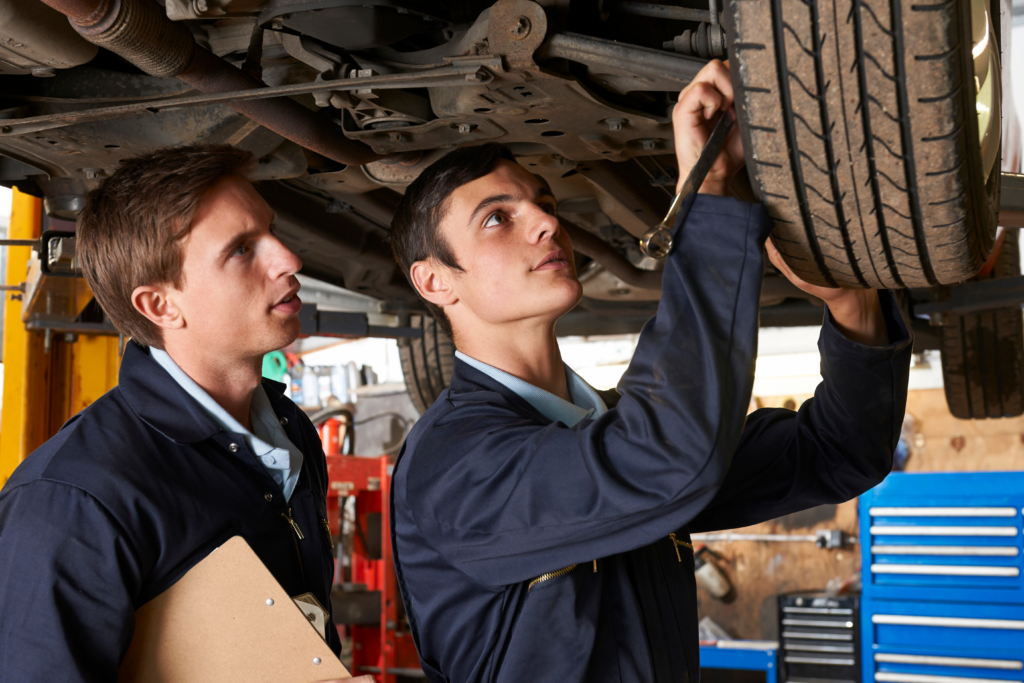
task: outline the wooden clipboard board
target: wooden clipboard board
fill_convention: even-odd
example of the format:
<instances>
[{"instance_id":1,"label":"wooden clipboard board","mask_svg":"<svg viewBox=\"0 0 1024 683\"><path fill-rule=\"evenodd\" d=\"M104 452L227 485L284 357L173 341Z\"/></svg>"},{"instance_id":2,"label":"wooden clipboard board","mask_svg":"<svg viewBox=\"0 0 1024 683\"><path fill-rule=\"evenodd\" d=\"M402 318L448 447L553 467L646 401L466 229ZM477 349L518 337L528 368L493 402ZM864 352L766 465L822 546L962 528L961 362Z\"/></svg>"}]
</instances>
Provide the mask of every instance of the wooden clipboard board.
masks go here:
<instances>
[{"instance_id":1,"label":"wooden clipboard board","mask_svg":"<svg viewBox=\"0 0 1024 683\"><path fill-rule=\"evenodd\" d=\"M237 535L218 548L170 588L137 611L134 636L120 670L118 683L311 683L339 678L352 678L350 674L316 630L244 540Z\"/></svg>"}]
</instances>

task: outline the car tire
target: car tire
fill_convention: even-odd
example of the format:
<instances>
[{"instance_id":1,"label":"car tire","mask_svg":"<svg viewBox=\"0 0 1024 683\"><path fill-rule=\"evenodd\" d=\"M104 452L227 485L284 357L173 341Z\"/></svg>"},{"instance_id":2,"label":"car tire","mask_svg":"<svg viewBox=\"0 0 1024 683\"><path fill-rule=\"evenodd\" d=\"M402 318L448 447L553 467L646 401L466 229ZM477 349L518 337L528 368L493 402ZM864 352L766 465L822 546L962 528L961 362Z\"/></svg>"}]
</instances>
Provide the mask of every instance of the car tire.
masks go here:
<instances>
[{"instance_id":1,"label":"car tire","mask_svg":"<svg viewBox=\"0 0 1024 683\"><path fill-rule=\"evenodd\" d=\"M455 346L432 317L426 316L411 316L410 327L423 330L423 338L404 340L399 344L399 354L406 387L414 406L422 415L449 385L453 371Z\"/></svg>"},{"instance_id":2,"label":"car tire","mask_svg":"<svg viewBox=\"0 0 1024 683\"><path fill-rule=\"evenodd\" d=\"M947 403L952 414L959 419L976 419L1014 417L1024 413L1024 315L1019 307L958 316L949 316L940 330L941 361ZM1018 230L1009 230L993 269L985 278L1015 277L1021 274Z\"/></svg>"},{"instance_id":3,"label":"car tire","mask_svg":"<svg viewBox=\"0 0 1024 683\"><path fill-rule=\"evenodd\" d=\"M992 249L998 204L998 138L985 138L990 160L983 167L972 63L971 0L732 0L730 5L731 36L729 52L738 117L753 188L776 223L773 240L791 268L804 279L817 285L856 288L903 288L955 283L968 279L980 270Z\"/></svg>"}]
</instances>

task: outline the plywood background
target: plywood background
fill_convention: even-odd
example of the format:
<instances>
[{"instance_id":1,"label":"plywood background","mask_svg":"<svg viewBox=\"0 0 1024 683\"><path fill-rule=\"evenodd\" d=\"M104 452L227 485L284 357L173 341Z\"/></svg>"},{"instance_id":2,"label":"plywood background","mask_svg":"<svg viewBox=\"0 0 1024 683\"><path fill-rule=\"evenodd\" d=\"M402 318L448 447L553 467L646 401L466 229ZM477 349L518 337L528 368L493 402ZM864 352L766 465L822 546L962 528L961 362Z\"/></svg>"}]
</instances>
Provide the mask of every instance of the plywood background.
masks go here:
<instances>
[{"instance_id":1,"label":"plywood background","mask_svg":"<svg viewBox=\"0 0 1024 683\"><path fill-rule=\"evenodd\" d=\"M860 565L858 546L842 550L820 550L811 543L755 542L715 542L707 545L723 558L721 565L736 588L735 599L727 605L698 589L699 616L709 616L735 638L777 639L775 597L779 593L824 589L830 581L840 582L857 577ZM942 389L911 391L908 400L908 413L914 417L914 437L906 471L937 471L1024 470L1024 418L982 421L960 421L949 415ZM828 506L736 531L743 533L813 534L816 529L840 529L857 536L856 500L834 507ZM776 407L792 401L799 405L807 396L760 398L759 402L762 407Z\"/></svg>"}]
</instances>

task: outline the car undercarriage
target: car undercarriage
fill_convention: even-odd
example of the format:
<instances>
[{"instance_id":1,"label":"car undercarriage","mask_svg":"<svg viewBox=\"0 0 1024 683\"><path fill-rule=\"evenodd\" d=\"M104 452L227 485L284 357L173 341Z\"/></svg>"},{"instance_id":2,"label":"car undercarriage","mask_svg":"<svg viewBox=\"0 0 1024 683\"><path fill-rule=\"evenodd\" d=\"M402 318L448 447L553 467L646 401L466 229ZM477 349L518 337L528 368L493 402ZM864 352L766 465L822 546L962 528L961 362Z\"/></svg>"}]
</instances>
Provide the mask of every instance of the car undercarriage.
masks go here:
<instances>
[{"instance_id":1,"label":"car undercarriage","mask_svg":"<svg viewBox=\"0 0 1024 683\"><path fill-rule=\"evenodd\" d=\"M559 335L634 333L653 315L660 297L659 263L641 254L637 239L664 217L678 181L670 116L676 97L708 59L733 57L734 80L747 95L740 112L749 167L735 187L738 196L765 203L777 221L776 235L796 246L781 248L794 269L821 284L903 288L907 305L936 299L935 291L971 277L994 253L999 172L980 181L993 218L967 218L977 238L945 277L927 259L946 234L923 225L913 244L930 277L915 279L898 255L901 226L875 218L881 240L872 256L845 227L835 252L820 205L843 208L842 155L830 146L814 155L799 151L800 124L777 125L790 161L765 162L756 107L748 94L768 90L745 84L762 58L748 56L756 30L775 38L775 62L782 66L786 37L731 7L693 0L670 4L601 0L460 0L107 0L6 0L0 20L0 182L42 198L56 229L75 218L87 194L125 158L168 145L225 142L251 151L259 161L253 179L277 216L278 234L304 261L304 274L380 300L380 310L426 330L425 310L390 254L388 225L404 190L427 166L453 148L497 141L509 147L521 164L547 181L558 200L558 217L573 237L584 298L559 324ZM822 317L821 303L800 291L768 266L762 291L762 326L818 324ZM968 168L991 168L1000 143L988 120L969 122ZM809 77L799 83L821 110L820 125L795 102L781 118L802 122L816 139L830 134L825 77L816 95ZM942 347L943 317L914 317L917 350ZM799 197L780 203L774 167L791 166ZM813 187L805 159L832 174L831 194ZM876 258L890 265L878 282L861 274L860 258ZM978 99L992 74L989 53L974 66ZM828 52L823 43L812 50L821 77ZM444 386L444 363L436 361L433 384ZM889 206L884 187L876 190L880 215ZM780 18L788 3L764 0ZM870 170L875 183L888 169L879 162ZM969 215L984 199L963 199ZM850 262L860 281L842 279ZM803 259L816 259L817 268L798 270ZM981 5L961 0L966 12Z\"/></svg>"}]
</instances>

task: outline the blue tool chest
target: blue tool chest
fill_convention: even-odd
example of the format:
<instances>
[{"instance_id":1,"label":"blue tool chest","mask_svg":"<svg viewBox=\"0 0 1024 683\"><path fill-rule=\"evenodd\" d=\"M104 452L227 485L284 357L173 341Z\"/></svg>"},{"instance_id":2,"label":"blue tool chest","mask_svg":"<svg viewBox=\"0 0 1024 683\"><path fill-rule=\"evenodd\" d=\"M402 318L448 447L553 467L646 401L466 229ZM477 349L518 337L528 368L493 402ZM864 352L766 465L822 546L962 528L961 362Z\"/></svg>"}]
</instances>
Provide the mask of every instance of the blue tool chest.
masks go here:
<instances>
[{"instance_id":1,"label":"blue tool chest","mask_svg":"<svg viewBox=\"0 0 1024 683\"><path fill-rule=\"evenodd\" d=\"M1024 577L1022 571L1022 512L1024 508L1024 472L891 474L882 484L859 498L859 516L863 587L861 605L862 669L863 683L1024 683Z\"/></svg>"}]
</instances>

